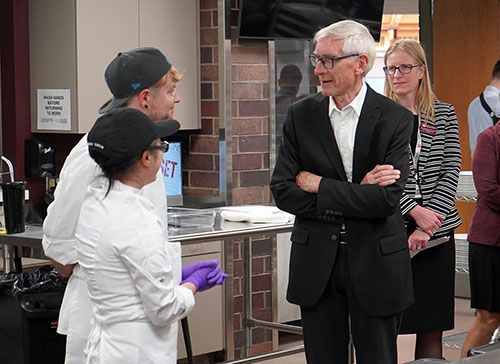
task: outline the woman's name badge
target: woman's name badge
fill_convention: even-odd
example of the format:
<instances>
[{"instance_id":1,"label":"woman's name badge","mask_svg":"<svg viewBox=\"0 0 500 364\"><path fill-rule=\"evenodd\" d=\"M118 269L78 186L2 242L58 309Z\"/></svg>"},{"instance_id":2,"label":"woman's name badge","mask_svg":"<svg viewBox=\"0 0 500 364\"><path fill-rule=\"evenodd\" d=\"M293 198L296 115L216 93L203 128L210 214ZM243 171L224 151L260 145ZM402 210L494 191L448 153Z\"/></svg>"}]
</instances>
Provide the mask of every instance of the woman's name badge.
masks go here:
<instances>
[{"instance_id":1,"label":"woman's name badge","mask_svg":"<svg viewBox=\"0 0 500 364\"><path fill-rule=\"evenodd\" d=\"M437 131L437 127L433 125L421 125L420 130L423 133L431 134L432 135L436 135Z\"/></svg>"}]
</instances>

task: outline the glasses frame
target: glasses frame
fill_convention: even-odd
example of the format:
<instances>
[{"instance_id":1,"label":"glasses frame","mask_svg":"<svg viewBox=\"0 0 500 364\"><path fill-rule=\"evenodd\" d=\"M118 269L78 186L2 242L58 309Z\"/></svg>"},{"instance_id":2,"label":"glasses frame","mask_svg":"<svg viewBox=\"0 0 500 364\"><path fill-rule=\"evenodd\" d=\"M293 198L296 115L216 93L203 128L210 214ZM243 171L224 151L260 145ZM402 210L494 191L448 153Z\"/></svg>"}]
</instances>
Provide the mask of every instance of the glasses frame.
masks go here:
<instances>
[{"instance_id":1,"label":"glasses frame","mask_svg":"<svg viewBox=\"0 0 500 364\"><path fill-rule=\"evenodd\" d=\"M160 145L153 145L148 148L148 150L162 150L164 154L165 153L169 150L169 143L166 141L162 141L161 140Z\"/></svg>"},{"instance_id":2,"label":"glasses frame","mask_svg":"<svg viewBox=\"0 0 500 364\"><path fill-rule=\"evenodd\" d=\"M311 65L315 67L321 63L324 68L327 69L333 69L335 64L335 61L351 57L358 56L361 54L352 54L336 57L320 56L314 55L316 54L311 54L309 57ZM325 58L331 61L331 67L327 67L325 62Z\"/></svg>"},{"instance_id":3,"label":"glasses frame","mask_svg":"<svg viewBox=\"0 0 500 364\"><path fill-rule=\"evenodd\" d=\"M391 66L389 67L385 66L384 65L383 70L386 75L391 75L391 76L396 74L396 71L399 71L401 75L402 74L407 74L411 73L413 68L418 67L423 65L421 64L415 63L417 64L402 64L396 67L397 66ZM409 71L407 72L402 72L401 68L402 66L409 67ZM394 69L393 73L389 71L389 69Z\"/></svg>"}]
</instances>

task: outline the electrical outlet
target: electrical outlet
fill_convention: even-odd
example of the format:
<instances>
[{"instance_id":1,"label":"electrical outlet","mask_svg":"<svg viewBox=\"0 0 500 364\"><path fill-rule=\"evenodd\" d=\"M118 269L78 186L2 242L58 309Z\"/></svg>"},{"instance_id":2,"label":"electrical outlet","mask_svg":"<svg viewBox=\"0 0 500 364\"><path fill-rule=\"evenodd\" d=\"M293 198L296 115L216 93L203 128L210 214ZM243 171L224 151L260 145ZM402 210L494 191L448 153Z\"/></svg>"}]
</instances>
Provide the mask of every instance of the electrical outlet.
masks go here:
<instances>
[{"instance_id":1,"label":"electrical outlet","mask_svg":"<svg viewBox=\"0 0 500 364\"><path fill-rule=\"evenodd\" d=\"M54 190L56 186L59 181L59 178L57 177L47 177L46 180L46 191L53 190Z\"/></svg>"}]
</instances>

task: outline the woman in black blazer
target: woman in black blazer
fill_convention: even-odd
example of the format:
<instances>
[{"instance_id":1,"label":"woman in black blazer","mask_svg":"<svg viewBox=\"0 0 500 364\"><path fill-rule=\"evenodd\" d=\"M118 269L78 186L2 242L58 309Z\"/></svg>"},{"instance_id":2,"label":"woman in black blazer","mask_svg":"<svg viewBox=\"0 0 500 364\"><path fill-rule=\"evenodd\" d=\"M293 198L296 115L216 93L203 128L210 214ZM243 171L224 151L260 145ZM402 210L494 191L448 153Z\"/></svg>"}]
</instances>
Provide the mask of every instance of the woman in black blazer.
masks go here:
<instances>
[{"instance_id":1,"label":"woman in black blazer","mask_svg":"<svg viewBox=\"0 0 500 364\"><path fill-rule=\"evenodd\" d=\"M414 125L410 145L410 173L399 205L407 223L408 244L411 251L425 248L429 239L446 236L450 237L449 241L421 252L412 259L413 281L415 293L415 304L404 312L400 333L405 334L416 333L415 359L424 358L442 358L442 331L454 328L454 278L455 258L454 231L461 223L454 201L461 164L461 155L456 114L452 105L438 101L431 89L424 50L417 41L404 39L394 43L386 52L384 72L386 73L385 95L409 109L414 114Z\"/></svg>"}]
</instances>

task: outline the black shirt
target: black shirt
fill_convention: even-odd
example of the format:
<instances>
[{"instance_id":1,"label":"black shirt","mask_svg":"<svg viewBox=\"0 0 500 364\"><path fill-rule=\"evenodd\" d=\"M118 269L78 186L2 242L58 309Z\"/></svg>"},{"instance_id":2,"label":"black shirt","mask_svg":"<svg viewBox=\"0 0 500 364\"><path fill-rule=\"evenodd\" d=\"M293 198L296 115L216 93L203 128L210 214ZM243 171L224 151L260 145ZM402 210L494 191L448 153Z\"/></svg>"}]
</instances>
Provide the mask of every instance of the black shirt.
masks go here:
<instances>
[{"instance_id":1,"label":"black shirt","mask_svg":"<svg viewBox=\"0 0 500 364\"><path fill-rule=\"evenodd\" d=\"M415 150L416 146L419 123L419 117L418 115L414 115L414 119L413 128L410 141L411 149L413 154L415 154Z\"/></svg>"}]
</instances>

